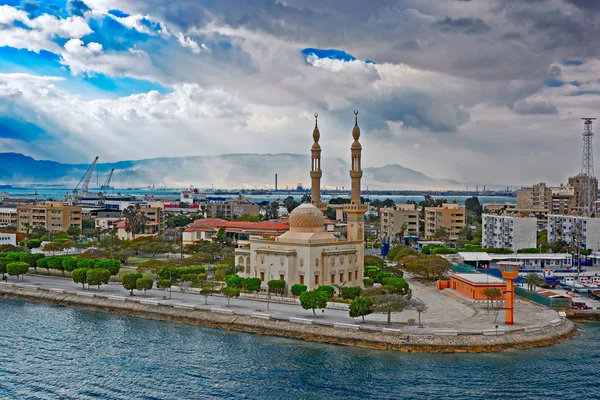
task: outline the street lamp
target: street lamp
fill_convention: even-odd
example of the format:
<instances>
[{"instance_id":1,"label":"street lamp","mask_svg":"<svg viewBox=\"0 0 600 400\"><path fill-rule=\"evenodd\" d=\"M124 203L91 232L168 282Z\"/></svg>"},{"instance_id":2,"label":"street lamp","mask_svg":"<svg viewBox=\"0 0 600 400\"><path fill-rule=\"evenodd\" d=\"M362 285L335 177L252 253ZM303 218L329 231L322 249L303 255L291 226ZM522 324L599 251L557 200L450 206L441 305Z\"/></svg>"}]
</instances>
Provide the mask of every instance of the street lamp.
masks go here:
<instances>
[{"instance_id":1,"label":"street lamp","mask_svg":"<svg viewBox=\"0 0 600 400\"><path fill-rule=\"evenodd\" d=\"M270 287L268 284L268 280L267 283L268 288L267 295L267 310L269 310L270 298ZM268 274L267 279L271 279L268 277L272 276L270 274L272 263L269 266L268 270Z\"/></svg>"}]
</instances>

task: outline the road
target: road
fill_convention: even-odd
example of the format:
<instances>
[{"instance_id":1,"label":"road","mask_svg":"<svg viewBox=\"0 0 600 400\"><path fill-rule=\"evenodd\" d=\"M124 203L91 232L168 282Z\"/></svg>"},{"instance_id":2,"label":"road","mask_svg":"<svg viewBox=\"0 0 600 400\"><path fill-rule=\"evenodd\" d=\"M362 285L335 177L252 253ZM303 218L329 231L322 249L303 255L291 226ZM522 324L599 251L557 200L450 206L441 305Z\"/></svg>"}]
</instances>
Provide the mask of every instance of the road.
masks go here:
<instances>
[{"instance_id":1,"label":"road","mask_svg":"<svg viewBox=\"0 0 600 400\"><path fill-rule=\"evenodd\" d=\"M365 328L389 327L386 322L387 314L372 314L365 317L365 324L361 318L354 319L349 316L346 304L330 303L325 310L316 310L316 316L313 316L312 310L303 310L297 300L279 301L273 296L269 303L264 299L258 299L249 296L231 299L229 306L227 299L218 293L209 297L206 306L204 298L197 293L184 293L174 287L171 292L154 289L147 292L146 298L141 291L134 291L135 298L160 301L172 304L179 303L190 304L202 309L221 308L229 308L238 314L267 313L276 318L287 319L291 317L314 319L315 323L321 322L328 324L340 323L359 324ZM414 296L422 300L430 309L420 317L424 327L408 326L408 319L418 319L416 311L408 310L392 314L392 327L416 333L427 333L437 329L491 329L497 325L495 313L487 313L485 304L473 304L436 290L434 285L426 285L408 278ZM557 317L556 312L527 302L516 303L516 323L525 325L549 321ZM32 274L24 276L22 283L46 288L63 289L71 293L83 292L81 284L75 284L70 278L52 277ZM84 289L102 295L129 296L129 292L118 283ZM9 277L9 282L20 283L15 277ZM503 318L499 318L500 326Z\"/></svg>"}]
</instances>

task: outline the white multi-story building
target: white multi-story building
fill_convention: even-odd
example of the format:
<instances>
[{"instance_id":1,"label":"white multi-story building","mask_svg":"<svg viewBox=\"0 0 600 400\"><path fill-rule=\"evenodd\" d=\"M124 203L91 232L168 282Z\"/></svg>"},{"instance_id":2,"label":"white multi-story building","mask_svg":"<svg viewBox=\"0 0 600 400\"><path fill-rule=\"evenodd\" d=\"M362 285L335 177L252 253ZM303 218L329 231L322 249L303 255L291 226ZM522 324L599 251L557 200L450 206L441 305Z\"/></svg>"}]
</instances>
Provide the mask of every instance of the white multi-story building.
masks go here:
<instances>
[{"instance_id":1,"label":"white multi-story building","mask_svg":"<svg viewBox=\"0 0 600 400\"><path fill-rule=\"evenodd\" d=\"M0 233L0 245L11 245L16 246L16 234L12 233Z\"/></svg>"},{"instance_id":2,"label":"white multi-story building","mask_svg":"<svg viewBox=\"0 0 600 400\"><path fill-rule=\"evenodd\" d=\"M537 222L536 218L530 217L519 217L500 215L482 214L482 247L487 248L507 248L515 251L526 248L535 248L537 244Z\"/></svg>"},{"instance_id":3,"label":"white multi-story building","mask_svg":"<svg viewBox=\"0 0 600 400\"><path fill-rule=\"evenodd\" d=\"M548 215L548 242L551 243L557 241L562 240L569 245L579 245L586 249L598 249L600 246L600 218L596 218L568 215Z\"/></svg>"}]
</instances>

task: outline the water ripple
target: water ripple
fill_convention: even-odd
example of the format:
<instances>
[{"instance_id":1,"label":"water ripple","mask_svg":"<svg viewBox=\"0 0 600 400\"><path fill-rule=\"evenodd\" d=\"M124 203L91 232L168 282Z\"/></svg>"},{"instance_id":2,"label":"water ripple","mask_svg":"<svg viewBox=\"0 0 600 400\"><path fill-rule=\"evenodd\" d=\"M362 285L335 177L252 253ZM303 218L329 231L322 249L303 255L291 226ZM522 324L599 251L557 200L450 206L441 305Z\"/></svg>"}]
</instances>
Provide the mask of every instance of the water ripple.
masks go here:
<instances>
[{"instance_id":1,"label":"water ripple","mask_svg":"<svg viewBox=\"0 0 600 400\"><path fill-rule=\"evenodd\" d=\"M546 348L491 354L409 354L375 351L201 328L193 326L16 301L0 300L0 399L32 400L61 399L85 400L90 399L156 400L195 399L391 399L525 399L558 398L562 400L590 398L600 375L595 365L600 356L600 324L588 324L582 336L557 346Z\"/></svg>"}]
</instances>

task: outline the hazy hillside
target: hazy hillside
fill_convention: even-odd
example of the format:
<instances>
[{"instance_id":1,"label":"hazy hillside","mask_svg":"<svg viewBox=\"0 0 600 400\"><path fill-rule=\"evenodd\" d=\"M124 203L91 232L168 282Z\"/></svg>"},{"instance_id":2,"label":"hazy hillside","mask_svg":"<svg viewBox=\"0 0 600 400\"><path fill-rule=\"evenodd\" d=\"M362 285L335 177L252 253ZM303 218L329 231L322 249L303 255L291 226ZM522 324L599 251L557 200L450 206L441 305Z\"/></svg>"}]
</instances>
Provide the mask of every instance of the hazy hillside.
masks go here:
<instances>
[{"instance_id":1,"label":"hazy hillside","mask_svg":"<svg viewBox=\"0 0 600 400\"><path fill-rule=\"evenodd\" d=\"M159 158L111 163L99 163L96 169L101 183L111 168L115 168L113 184L118 187L154 184L158 186L213 186L217 188L259 188L272 187L274 183L274 173L278 174L280 188L293 187L298 183L309 185L310 157L306 155L290 154L225 154L227 155ZM0 153L0 183L8 184L27 183L62 183L70 186L76 184L88 168L86 164L64 164L52 161L36 160L30 157L15 153ZM363 186L375 189L381 188L392 189L424 188L435 189L455 189L465 187L458 181L434 179L414 170L394 164L381 167L364 169ZM349 171L350 167L346 161L338 158L324 158L322 162L323 176L322 185L329 187L350 187Z\"/></svg>"}]
</instances>

